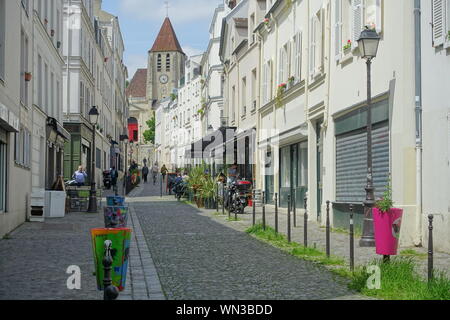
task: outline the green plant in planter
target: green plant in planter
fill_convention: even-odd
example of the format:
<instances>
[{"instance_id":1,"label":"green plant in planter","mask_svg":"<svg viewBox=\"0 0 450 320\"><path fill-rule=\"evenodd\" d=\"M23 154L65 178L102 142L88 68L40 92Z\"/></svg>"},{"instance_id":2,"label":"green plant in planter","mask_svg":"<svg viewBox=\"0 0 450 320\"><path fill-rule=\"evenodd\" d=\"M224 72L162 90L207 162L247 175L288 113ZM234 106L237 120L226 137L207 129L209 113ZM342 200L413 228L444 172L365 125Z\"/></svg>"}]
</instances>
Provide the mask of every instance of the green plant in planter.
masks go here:
<instances>
[{"instance_id":1,"label":"green plant in planter","mask_svg":"<svg viewBox=\"0 0 450 320\"><path fill-rule=\"evenodd\" d=\"M449 40L450 42L450 31L449 29L447 36L447 40Z\"/></svg>"},{"instance_id":2,"label":"green plant in planter","mask_svg":"<svg viewBox=\"0 0 450 320\"><path fill-rule=\"evenodd\" d=\"M386 190L383 194L383 197L379 200L377 201L375 206L382 212L389 212L393 207L394 203L392 199L392 190L390 180L389 181L387 187L386 185Z\"/></svg>"},{"instance_id":3,"label":"green plant in planter","mask_svg":"<svg viewBox=\"0 0 450 320\"><path fill-rule=\"evenodd\" d=\"M351 48L352 47L352 43L351 40L348 40L346 45L343 46L343 50L345 51Z\"/></svg>"},{"instance_id":4,"label":"green plant in planter","mask_svg":"<svg viewBox=\"0 0 450 320\"><path fill-rule=\"evenodd\" d=\"M283 106L283 96L285 91L287 87L287 84L285 83L283 83L278 86L276 98L276 105L278 108Z\"/></svg>"},{"instance_id":5,"label":"green plant in planter","mask_svg":"<svg viewBox=\"0 0 450 320\"><path fill-rule=\"evenodd\" d=\"M201 193L200 193L202 198L209 204L211 209L211 202L213 202L215 198L216 192L216 187L214 179L210 177L204 177L202 183L203 181L202 188Z\"/></svg>"}]
</instances>

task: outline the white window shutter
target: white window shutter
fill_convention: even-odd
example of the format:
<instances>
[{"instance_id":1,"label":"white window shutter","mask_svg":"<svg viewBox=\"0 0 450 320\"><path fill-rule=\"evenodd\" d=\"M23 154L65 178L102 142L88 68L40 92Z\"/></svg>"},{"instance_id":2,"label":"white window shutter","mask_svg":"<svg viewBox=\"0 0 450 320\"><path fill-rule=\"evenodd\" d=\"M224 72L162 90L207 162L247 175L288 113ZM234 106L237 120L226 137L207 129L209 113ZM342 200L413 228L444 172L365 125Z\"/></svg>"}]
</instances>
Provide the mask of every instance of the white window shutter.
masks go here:
<instances>
[{"instance_id":1,"label":"white window shutter","mask_svg":"<svg viewBox=\"0 0 450 320\"><path fill-rule=\"evenodd\" d=\"M352 0L352 47L355 48L358 46L358 41L360 37L361 33L363 29L363 0Z\"/></svg>"},{"instance_id":2,"label":"white window shutter","mask_svg":"<svg viewBox=\"0 0 450 320\"><path fill-rule=\"evenodd\" d=\"M382 4L382 0L376 0L376 7L377 5L376 12L376 29L377 33L381 33L383 29L382 22L382 13L383 15L382 8L383 10Z\"/></svg>"},{"instance_id":3,"label":"white window shutter","mask_svg":"<svg viewBox=\"0 0 450 320\"><path fill-rule=\"evenodd\" d=\"M298 81L301 81L302 79L302 32L299 32L298 34L297 47L298 47L297 52L297 59L296 57L297 65L296 71L297 73Z\"/></svg>"},{"instance_id":4,"label":"white window shutter","mask_svg":"<svg viewBox=\"0 0 450 320\"><path fill-rule=\"evenodd\" d=\"M342 0L335 0L335 58L338 62L341 58L342 54Z\"/></svg>"},{"instance_id":5,"label":"white window shutter","mask_svg":"<svg viewBox=\"0 0 450 320\"><path fill-rule=\"evenodd\" d=\"M317 21L319 30L319 43L320 47L319 52L319 71L323 70L324 63L325 37L325 10L323 7L320 11L320 13L319 17Z\"/></svg>"},{"instance_id":6,"label":"white window shutter","mask_svg":"<svg viewBox=\"0 0 450 320\"><path fill-rule=\"evenodd\" d=\"M433 43L434 47L441 46L444 42L446 33L445 32L445 5L444 0L432 0L432 14L433 20L432 19L433 28Z\"/></svg>"},{"instance_id":7,"label":"white window shutter","mask_svg":"<svg viewBox=\"0 0 450 320\"><path fill-rule=\"evenodd\" d=\"M316 38L315 25L315 20L313 16L310 21L310 30L311 28L310 35L310 50L309 54L310 58L309 65L310 74L311 78L314 75L315 69L316 41L315 36Z\"/></svg>"}]
</instances>

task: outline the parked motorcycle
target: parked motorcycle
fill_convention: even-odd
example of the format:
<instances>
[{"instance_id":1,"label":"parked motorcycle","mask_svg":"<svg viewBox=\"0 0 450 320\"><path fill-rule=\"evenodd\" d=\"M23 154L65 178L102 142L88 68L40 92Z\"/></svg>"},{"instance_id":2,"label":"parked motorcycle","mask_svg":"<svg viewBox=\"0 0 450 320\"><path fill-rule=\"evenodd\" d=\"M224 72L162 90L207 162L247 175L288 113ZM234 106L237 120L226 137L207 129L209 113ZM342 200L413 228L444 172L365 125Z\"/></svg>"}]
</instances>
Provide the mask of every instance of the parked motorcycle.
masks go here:
<instances>
[{"instance_id":1,"label":"parked motorcycle","mask_svg":"<svg viewBox=\"0 0 450 320\"><path fill-rule=\"evenodd\" d=\"M182 180L180 181L176 181L173 186L173 189L172 189L175 195L176 199L180 200L183 196L185 196L187 189L187 183Z\"/></svg>"},{"instance_id":2,"label":"parked motorcycle","mask_svg":"<svg viewBox=\"0 0 450 320\"><path fill-rule=\"evenodd\" d=\"M242 180L238 179L230 184L228 187L227 198L227 208L231 212L239 214L244 214L244 209L248 206L249 198L250 200L251 183L250 181Z\"/></svg>"}]
</instances>

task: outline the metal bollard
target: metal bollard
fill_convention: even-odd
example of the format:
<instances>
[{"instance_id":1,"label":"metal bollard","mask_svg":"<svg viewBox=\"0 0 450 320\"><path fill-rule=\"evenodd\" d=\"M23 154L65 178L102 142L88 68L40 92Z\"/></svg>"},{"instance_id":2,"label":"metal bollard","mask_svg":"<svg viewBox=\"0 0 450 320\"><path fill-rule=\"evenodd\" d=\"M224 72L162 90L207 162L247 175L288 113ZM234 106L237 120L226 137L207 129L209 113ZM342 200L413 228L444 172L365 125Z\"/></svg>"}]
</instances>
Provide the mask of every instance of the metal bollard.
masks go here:
<instances>
[{"instance_id":1,"label":"metal bollard","mask_svg":"<svg viewBox=\"0 0 450 320\"><path fill-rule=\"evenodd\" d=\"M162 187L162 173L160 176L160 196L162 199L163 194Z\"/></svg>"},{"instance_id":2,"label":"metal bollard","mask_svg":"<svg viewBox=\"0 0 450 320\"><path fill-rule=\"evenodd\" d=\"M307 234L308 222L307 203L307 197L305 197L304 200L304 206L305 210L304 217L304 246L307 247L308 245L308 238Z\"/></svg>"},{"instance_id":3,"label":"metal bollard","mask_svg":"<svg viewBox=\"0 0 450 320\"><path fill-rule=\"evenodd\" d=\"M297 227L296 214L296 192L294 191L293 199L292 203L293 201L293 218L294 228Z\"/></svg>"},{"instance_id":4,"label":"metal bollard","mask_svg":"<svg viewBox=\"0 0 450 320\"><path fill-rule=\"evenodd\" d=\"M354 270L354 230L353 211L353 204L350 204L350 268L353 273Z\"/></svg>"},{"instance_id":5,"label":"metal bollard","mask_svg":"<svg viewBox=\"0 0 450 320\"><path fill-rule=\"evenodd\" d=\"M262 191L262 210L263 226L263 230L266 230L266 223L265 206L265 191Z\"/></svg>"},{"instance_id":6,"label":"metal bollard","mask_svg":"<svg viewBox=\"0 0 450 320\"><path fill-rule=\"evenodd\" d=\"M327 210L326 217L326 253L327 257L330 257L330 215L329 217L330 209L330 201L327 201L326 203L327 207L326 212Z\"/></svg>"},{"instance_id":7,"label":"metal bollard","mask_svg":"<svg viewBox=\"0 0 450 320\"><path fill-rule=\"evenodd\" d=\"M112 245L111 239L104 242L105 254L102 262L104 269L104 278L103 282L104 288L104 300L116 300L119 294L119 289L112 284L111 272L113 261L111 253Z\"/></svg>"},{"instance_id":8,"label":"metal bollard","mask_svg":"<svg viewBox=\"0 0 450 320\"><path fill-rule=\"evenodd\" d=\"M291 240L291 195L289 195L287 196L288 200L287 217L287 233L288 241L290 244Z\"/></svg>"},{"instance_id":9,"label":"metal bollard","mask_svg":"<svg viewBox=\"0 0 450 320\"><path fill-rule=\"evenodd\" d=\"M225 183L222 183L222 215L225 215Z\"/></svg>"},{"instance_id":10,"label":"metal bollard","mask_svg":"<svg viewBox=\"0 0 450 320\"><path fill-rule=\"evenodd\" d=\"M216 183L216 213L219 213L219 185L220 184Z\"/></svg>"},{"instance_id":11,"label":"metal bollard","mask_svg":"<svg viewBox=\"0 0 450 320\"><path fill-rule=\"evenodd\" d=\"M275 202L275 230L277 234L278 232L278 193L275 193L275 200L274 198Z\"/></svg>"},{"instance_id":12,"label":"metal bollard","mask_svg":"<svg viewBox=\"0 0 450 320\"><path fill-rule=\"evenodd\" d=\"M429 228L428 226L429 231L428 248L428 282L431 282L434 276L433 265L433 221L434 217L430 214L428 217L429 223Z\"/></svg>"},{"instance_id":13,"label":"metal bollard","mask_svg":"<svg viewBox=\"0 0 450 320\"><path fill-rule=\"evenodd\" d=\"M252 221L254 227L256 223L256 208L255 197L256 193L255 189L253 189L252 194L252 206L253 204L252 211Z\"/></svg>"}]
</instances>

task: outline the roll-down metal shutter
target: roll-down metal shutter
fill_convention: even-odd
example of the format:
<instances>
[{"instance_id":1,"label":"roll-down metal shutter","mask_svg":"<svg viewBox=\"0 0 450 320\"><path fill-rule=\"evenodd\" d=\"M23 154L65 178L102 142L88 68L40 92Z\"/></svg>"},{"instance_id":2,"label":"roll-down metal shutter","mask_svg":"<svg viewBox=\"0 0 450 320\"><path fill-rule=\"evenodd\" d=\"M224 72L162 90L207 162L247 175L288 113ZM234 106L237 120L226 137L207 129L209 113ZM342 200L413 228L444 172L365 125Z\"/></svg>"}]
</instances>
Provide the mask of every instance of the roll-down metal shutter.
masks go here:
<instances>
[{"instance_id":1,"label":"roll-down metal shutter","mask_svg":"<svg viewBox=\"0 0 450 320\"><path fill-rule=\"evenodd\" d=\"M336 202L355 203L364 201L365 197L365 187L367 184L367 131L366 129L342 135L336 137L337 144L336 149ZM389 176L389 132L388 121L374 126L373 133L373 144L373 178L376 200L382 196L388 182Z\"/></svg>"}]
</instances>

